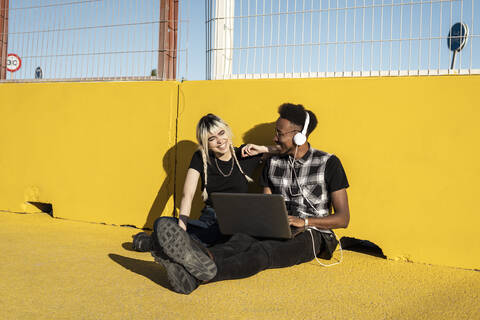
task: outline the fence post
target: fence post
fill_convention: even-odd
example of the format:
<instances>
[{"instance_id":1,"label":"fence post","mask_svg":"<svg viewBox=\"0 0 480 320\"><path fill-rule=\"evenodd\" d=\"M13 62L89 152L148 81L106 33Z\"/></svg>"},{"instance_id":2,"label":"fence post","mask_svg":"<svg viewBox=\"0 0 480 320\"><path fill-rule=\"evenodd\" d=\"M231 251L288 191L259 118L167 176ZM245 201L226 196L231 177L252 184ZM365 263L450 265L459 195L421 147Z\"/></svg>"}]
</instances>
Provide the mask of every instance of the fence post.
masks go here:
<instances>
[{"instance_id":1,"label":"fence post","mask_svg":"<svg viewBox=\"0 0 480 320\"><path fill-rule=\"evenodd\" d=\"M8 46L7 47L8 39L8 22L9 4L9 0L0 0L0 80L5 80L6 78L7 54L8 54L7 50Z\"/></svg>"},{"instance_id":2,"label":"fence post","mask_svg":"<svg viewBox=\"0 0 480 320\"><path fill-rule=\"evenodd\" d=\"M157 75L163 79L169 79L171 80L176 78L177 41L178 21L178 4L179 0L160 0L160 12L159 35L158 71Z\"/></svg>"}]
</instances>

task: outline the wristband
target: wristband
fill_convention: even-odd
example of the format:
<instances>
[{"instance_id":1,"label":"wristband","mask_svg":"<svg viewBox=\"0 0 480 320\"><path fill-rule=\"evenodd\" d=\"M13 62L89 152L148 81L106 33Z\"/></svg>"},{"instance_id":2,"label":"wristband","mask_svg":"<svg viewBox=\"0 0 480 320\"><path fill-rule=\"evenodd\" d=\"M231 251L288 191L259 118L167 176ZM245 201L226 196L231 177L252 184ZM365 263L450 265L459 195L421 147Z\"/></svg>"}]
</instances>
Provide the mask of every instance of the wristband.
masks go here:
<instances>
[{"instance_id":1,"label":"wristband","mask_svg":"<svg viewBox=\"0 0 480 320\"><path fill-rule=\"evenodd\" d=\"M304 227L308 227L308 218L305 218L304 221Z\"/></svg>"}]
</instances>

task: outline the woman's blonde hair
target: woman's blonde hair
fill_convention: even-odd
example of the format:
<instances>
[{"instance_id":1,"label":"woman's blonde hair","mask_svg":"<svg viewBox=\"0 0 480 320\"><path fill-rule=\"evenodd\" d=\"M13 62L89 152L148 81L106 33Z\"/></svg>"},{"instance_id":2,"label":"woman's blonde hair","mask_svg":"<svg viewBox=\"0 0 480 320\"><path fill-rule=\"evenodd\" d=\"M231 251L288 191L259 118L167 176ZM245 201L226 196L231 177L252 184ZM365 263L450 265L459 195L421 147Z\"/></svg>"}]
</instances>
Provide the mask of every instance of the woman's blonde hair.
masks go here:
<instances>
[{"instance_id":1,"label":"woman's blonde hair","mask_svg":"<svg viewBox=\"0 0 480 320\"><path fill-rule=\"evenodd\" d=\"M196 135L199 147L203 162L204 180L204 187L202 191L202 198L205 202L208 198L208 195L206 189L207 183L207 169L208 165L212 165L210 159L209 154L208 143L209 134L216 132L223 129L227 132L229 147L235 162L239 169L242 174L244 175L248 182L254 181L247 175L246 175L241 167L234 150L232 142L233 135L231 130L227 123L226 123L220 118L215 115L210 113L202 117L199 121L197 125L196 131Z\"/></svg>"}]
</instances>

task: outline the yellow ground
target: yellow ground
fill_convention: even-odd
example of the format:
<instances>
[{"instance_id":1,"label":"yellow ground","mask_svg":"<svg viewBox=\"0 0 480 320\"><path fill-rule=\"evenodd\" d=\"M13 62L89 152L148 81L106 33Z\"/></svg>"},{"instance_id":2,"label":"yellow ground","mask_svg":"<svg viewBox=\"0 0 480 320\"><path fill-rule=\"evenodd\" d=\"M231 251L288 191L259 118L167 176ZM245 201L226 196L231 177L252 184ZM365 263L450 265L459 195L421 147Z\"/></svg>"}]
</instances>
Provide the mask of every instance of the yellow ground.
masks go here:
<instances>
[{"instance_id":1,"label":"yellow ground","mask_svg":"<svg viewBox=\"0 0 480 320\"><path fill-rule=\"evenodd\" d=\"M290 268L265 271L251 278L203 285L188 296L177 294L167 289L168 283L162 267L154 263L149 254L129 251L131 236L139 230L129 228L54 219L44 214L19 214L0 212L0 251L2 255L0 265L0 319L480 319L480 272L447 267L391 261L345 250L345 259L341 265L328 268L321 267L314 262Z\"/></svg>"}]
</instances>

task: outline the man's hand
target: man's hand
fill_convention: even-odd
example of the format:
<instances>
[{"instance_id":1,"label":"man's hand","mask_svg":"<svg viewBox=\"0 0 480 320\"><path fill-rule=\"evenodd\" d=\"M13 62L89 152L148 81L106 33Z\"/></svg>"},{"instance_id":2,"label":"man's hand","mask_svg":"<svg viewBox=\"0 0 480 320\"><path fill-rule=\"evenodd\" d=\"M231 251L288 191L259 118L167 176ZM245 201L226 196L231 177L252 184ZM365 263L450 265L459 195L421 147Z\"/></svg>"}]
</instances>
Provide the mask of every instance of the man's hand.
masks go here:
<instances>
[{"instance_id":1,"label":"man's hand","mask_svg":"<svg viewBox=\"0 0 480 320\"><path fill-rule=\"evenodd\" d=\"M290 216L289 214L288 219L289 225L300 228L305 227L305 222L304 220L300 218L295 216Z\"/></svg>"},{"instance_id":2,"label":"man's hand","mask_svg":"<svg viewBox=\"0 0 480 320\"><path fill-rule=\"evenodd\" d=\"M266 153L268 152L268 148L264 146L261 146L253 144L247 144L241 149L241 153L242 157L253 156L257 155L261 153Z\"/></svg>"}]
</instances>

